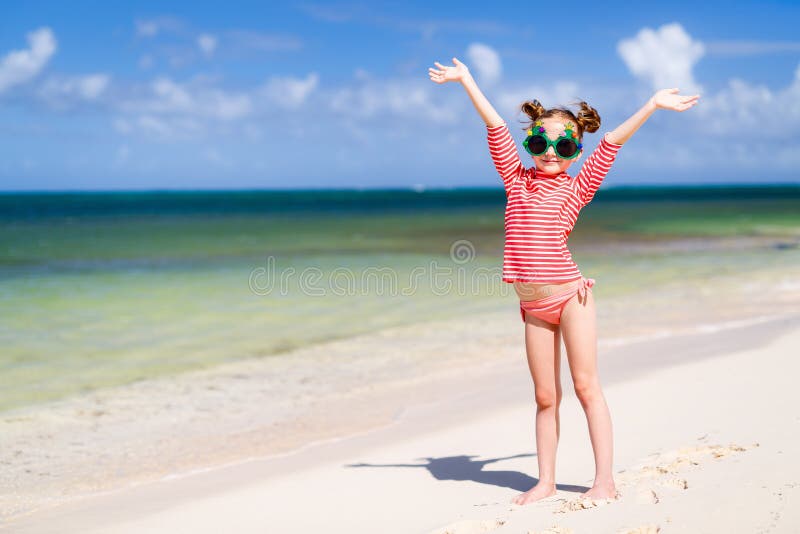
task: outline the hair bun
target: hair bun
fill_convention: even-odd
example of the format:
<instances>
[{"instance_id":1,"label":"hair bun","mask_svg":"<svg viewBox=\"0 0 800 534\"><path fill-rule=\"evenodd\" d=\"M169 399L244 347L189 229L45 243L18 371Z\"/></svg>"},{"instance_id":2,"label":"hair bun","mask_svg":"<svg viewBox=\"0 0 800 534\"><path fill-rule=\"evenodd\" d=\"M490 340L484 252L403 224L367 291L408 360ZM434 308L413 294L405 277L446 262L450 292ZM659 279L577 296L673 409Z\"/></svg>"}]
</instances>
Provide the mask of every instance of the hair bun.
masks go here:
<instances>
[{"instance_id":1,"label":"hair bun","mask_svg":"<svg viewBox=\"0 0 800 534\"><path fill-rule=\"evenodd\" d=\"M534 99L535 100L524 102L521 106L521 111L528 115L532 123L534 122L546 112L546 110L542 104L538 100Z\"/></svg>"},{"instance_id":2,"label":"hair bun","mask_svg":"<svg viewBox=\"0 0 800 534\"><path fill-rule=\"evenodd\" d=\"M583 131L591 133L596 131L600 128L601 122L598 112L585 101L581 101L579 104L580 108L576 116L579 128Z\"/></svg>"}]
</instances>

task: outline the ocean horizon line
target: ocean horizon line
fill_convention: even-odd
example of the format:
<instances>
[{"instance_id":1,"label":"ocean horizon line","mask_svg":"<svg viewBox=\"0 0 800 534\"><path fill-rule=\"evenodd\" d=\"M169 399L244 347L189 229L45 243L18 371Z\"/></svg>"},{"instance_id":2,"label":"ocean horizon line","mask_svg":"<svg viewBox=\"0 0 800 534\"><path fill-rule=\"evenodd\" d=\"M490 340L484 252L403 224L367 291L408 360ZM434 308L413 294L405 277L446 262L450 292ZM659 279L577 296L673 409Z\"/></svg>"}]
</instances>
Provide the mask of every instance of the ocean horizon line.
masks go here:
<instances>
[{"instance_id":1,"label":"ocean horizon line","mask_svg":"<svg viewBox=\"0 0 800 534\"><path fill-rule=\"evenodd\" d=\"M264 187L242 188L153 188L131 189L82 189L0 190L0 196L33 195L132 194L157 194L172 193L176 194L209 193L350 193L410 192L422 193L431 192L475 191L503 191L502 186L494 185L427 186L422 183L409 186L374 187L316 187L274 188ZM716 182L698 184L694 183L677 183L661 184L657 183L639 184L624 184L604 186L597 193L628 190L646 191L665 190L732 189L742 190L753 189L800 189L800 181L796 182L774 182L768 183L758 182L746 183L736 182L732 183Z\"/></svg>"}]
</instances>

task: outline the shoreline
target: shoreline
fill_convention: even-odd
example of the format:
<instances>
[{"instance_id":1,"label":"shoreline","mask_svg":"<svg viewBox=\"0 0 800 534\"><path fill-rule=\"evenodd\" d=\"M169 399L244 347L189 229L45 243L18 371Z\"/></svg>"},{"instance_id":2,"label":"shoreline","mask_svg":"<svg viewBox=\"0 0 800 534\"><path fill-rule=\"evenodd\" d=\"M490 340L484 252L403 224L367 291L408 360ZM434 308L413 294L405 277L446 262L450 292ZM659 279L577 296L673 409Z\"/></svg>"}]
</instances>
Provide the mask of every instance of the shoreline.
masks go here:
<instances>
[{"instance_id":1,"label":"shoreline","mask_svg":"<svg viewBox=\"0 0 800 534\"><path fill-rule=\"evenodd\" d=\"M294 350L321 344L333 338L344 339L369 333L358 313L343 314L353 319L342 329L334 321L318 320L314 323L316 335L310 339L292 323L270 319L279 311L265 305L262 321L257 314L242 309L225 315L199 314L196 319L166 315L163 324L156 324L142 313L125 315L127 306L112 305L104 314L87 303L87 310L75 309L75 316L87 315L85 321L70 322L61 318L54 327L53 338L65 338L67 345L44 343L35 350L11 336L10 359L4 364L6 393L0 414L104 389L208 368L249 358L289 357ZM581 233L573 235L589 277L596 277L599 283L594 292L603 297L631 296L644 287L652 288L670 287L670 291L683 294L683 288L675 284L664 286L684 272L689 286L704 292L704 285L721 274L731 281L729 290L742 283L741 278L764 278L766 273L797 283L792 275L800 258L798 244L777 237L691 238L648 241L629 240L613 244L615 252L625 255L630 265L620 273L604 242L580 241ZM479 298L435 304L428 293L420 301L400 300L398 312L393 315L380 312L380 304L373 298L351 304L375 310L369 316L372 331L417 322L413 306L422 305L431 320L442 320L460 314L465 307L474 307L469 312L503 310L503 299L514 293L504 282L498 296L495 290ZM123 338L130 342L113 344L108 350L99 349L107 341L96 335L86 323L104 324L108 315L122 314L122 320L109 319L108 339ZM337 304L289 300L307 312L322 311L320 317L336 312ZM715 263L702 268L697 265L696 252L702 252L707 258L712 250ZM133 281L124 277L105 282L124 287ZM212 286L221 287L232 281L229 276L213 280ZM150 348L140 341L155 333L157 340ZM406 273L418 260L408 260L397 272ZM19 326L19 338L26 334L26 324L10 322L9 327ZM185 290L197 293L205 290L187 281ZM181 306L205 306L188 299ZM121 299L142 297L122 292ZM219 334L208 328L216 320ZM59 297L72 299L77 296L69 292ZM137 306L145 310L148 305L143 301ZM235 330L244 335L224 335ZM167 307L176 308L176 302L167 302ZM261 336L259 328L271 333ZM92 366L87 363L96 360L99 365ZM769 258L778 262L770 266ZM341 306L351 306L343 300Z\"/></svg>"},{"instance_id":2,"label":"shoreline","mask_svg":"<svg viewBox=\"0 0 800 534\"><path fill-rule=\"evenodd\" d=\"M85 531L91 528L108 528L166 514L174 523L177 512L186 507L193 508L198 516L203 513L200 503L226 498L229 506L235 506L242 495L273 484L279 485L350 458L440 435L447 430L493 420L511 412L530 411L533 390L530 378L523 373L524 361L492 362L472 367L469 373L435 380L416 390L414 405L407 405L386 425L309 444L301 449L283 454L242 460L234 464L203 469L197 472L167 475L161 479L86 497L11 519L9 525L16 532L45 532L41 528L48 524ZM710 332L679 335L653 342L643 341L609 350L601 360L601 380L610 400L618 389L639 387L641 383L660 380L659 376L682 368L700 365L723 369L731 355L764 351L778 340L800 336L800 313L788 317ZM563 377L565 400L578 410L568 373ZM646 360L634 358L646 348L659 357ZM583 450L581 465L591 468L591 463ZM526 464L530 470L536 463L531 458ZM350 532L345 529L333 529L332 532ZM531 422L529 413L525 420Z\"/></svg>"},{"instance_id":3,"label":"shoreline","mask_svg":"<svg viewBox=\"0 0 800 534\"><path fill-rule=\"evenodd\" d=\"M752 335L736 346L743 351L765 346L773 336L782 336L791 331L800 330L800 313L793 315L773 316L729 323L719 328L708 329L702 326L695 331L676 335L658 335L648 336L615 346L614 352L604 354L610 362L601 365L604 369L603 385L609 386L636 379L659 370L692 362L694 356L699 359L723 357L731 348L699 345L692 352L690 346L692 341L710 334L731 330L739 332L746 331ZM289 451L257 457L245 458L221 466L207 467L181 473L168 474L153 483L163 482L191 477L195 475L255 462L276 461L306 454L314 454L315 449L322 448L341 442L360 439L364 436L385 431L389 428L399 424L411 414L417 417L432 406L468 400L473 407L488 412L502 408L502 403L489 407L474 400L477 396L496 393L493 389L482 391L465 388L471 392L454 397L445 397L413 403L402 407L389 423L381 426L365 428L349 434L316 440ZM650 342L673 336L668 344L690 349L680 358L670 361L666 357L662 360L650 360L647 365L624 369L628 362L625 357L636 354ZM494 364L480 367L477 374L482 380L489 374L504 374L518 365L511 362L504 362L501 367ZM570 377L563 371L562 381L571 383ZM467 419L474 412L470 409L462 412ZM529 393L533 395L533 387L531 383ZM402 436L409 436L404 430ZM304 462L304 466L314 465ZM272 475L280 474L273 470ZM438 390L440 385L432 386ZM758 329L759 325L767 328ZM509 395L509 400L516 398Z\"/></svg>"}]
</instances>

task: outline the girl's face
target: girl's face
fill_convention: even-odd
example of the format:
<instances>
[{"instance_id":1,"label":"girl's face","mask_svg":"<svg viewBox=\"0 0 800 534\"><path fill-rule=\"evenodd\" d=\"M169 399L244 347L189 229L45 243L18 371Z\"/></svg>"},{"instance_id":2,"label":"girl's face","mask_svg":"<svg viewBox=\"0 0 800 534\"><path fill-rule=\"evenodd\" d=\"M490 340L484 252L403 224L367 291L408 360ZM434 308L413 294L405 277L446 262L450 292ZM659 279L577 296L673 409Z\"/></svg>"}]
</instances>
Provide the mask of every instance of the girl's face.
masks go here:
<instances>
[{"instance_id":1,"label":"girl's face","mask_svg":"<svg viewBox=\"0 0 800 534\"><path fill-rule=\"evenodd\" d=\"M582 152L576 157L568 160L559 158L555 152L554 147L549 146L546 152L539 156L532 156L537 170L542 173L556 175L566 171L573 163L580 159ZM551 140L555 140L564 133L565 125L568 121L559 117L542 118L542 124L545 129L547 135Z\"/></svg>"}]
</instances>

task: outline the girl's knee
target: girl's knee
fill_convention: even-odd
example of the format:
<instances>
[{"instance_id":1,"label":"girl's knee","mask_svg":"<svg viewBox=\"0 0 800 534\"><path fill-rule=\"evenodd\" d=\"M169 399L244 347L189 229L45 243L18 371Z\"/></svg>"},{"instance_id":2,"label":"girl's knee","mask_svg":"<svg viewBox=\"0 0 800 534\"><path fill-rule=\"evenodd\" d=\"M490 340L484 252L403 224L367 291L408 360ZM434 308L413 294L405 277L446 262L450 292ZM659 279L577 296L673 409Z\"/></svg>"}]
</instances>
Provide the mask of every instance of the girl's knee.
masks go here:
<instances>
[{"instance_id":1,"label":"girl's knee","mask_svg":"<svg viewBox=\"0 0 800 534\"><path fill-rule=\"evenodd\" d=\"M590 402L602 396L602 392L597 376L584 378L574 379L574 391L581 403L585 403Z\"/></svg>"},{"instance_id":2,"label":"girl's knee","mask_svg":"<svg viewBox=\"0 0 800 534\"><path fill-rule=\"evenodd\" d=\"M535 393L535 398L536 404L539 409L544 409L551 408L560 404L561 396L557 392L550 390L537 390Z\"/></svg>"}]
</instances>

